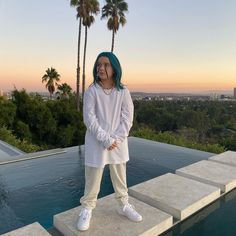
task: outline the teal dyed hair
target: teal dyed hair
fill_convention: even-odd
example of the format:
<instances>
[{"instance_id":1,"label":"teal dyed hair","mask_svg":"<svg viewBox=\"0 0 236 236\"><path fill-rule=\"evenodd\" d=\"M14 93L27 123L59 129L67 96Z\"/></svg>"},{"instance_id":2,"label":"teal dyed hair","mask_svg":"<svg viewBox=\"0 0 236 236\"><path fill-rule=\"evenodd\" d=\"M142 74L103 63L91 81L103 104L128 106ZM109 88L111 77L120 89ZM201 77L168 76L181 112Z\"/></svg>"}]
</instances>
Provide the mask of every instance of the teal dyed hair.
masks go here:
<instances>
[{"instance_id":1,"label":"teal dyed hair","mask_svg":"<svg viewBox=\"0 0 236 236\"><path fill-rule=\"evenodd\" d=\"M124 89L123 84L121 82L122 73L122 69L119 61L117 57L111 52L103 52L98 55L93 68L93 75L94 79L93 84L99 83L100 79L97 75L97 62L100 57L107 57L109 60L113 69L114 73L113 78L115 84L115 88L116 86L117 90L122 89Z\"/></svg>"}]
</instances>

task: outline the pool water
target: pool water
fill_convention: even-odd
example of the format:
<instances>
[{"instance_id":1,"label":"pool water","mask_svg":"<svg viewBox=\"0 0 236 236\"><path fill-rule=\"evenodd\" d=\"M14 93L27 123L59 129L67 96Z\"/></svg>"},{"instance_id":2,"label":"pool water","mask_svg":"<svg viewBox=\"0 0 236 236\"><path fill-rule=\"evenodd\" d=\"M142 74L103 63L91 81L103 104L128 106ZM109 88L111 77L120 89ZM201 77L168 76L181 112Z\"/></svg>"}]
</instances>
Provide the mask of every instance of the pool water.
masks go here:
<instances>
[{"instance_id":1,"label":"pool water","mask_svg":"<svg viewBox=\"0 0 236 236\"><path fill-rule=\"evenodd\" d=\"M67 148L67 153L4 165L0 165L0 234L4 233L23 226L37 221L43 226L48 229L52 227L53 219L53 215L75 207L79 205L79 199L83 195L84 185L84 149L80 155L77 147ZM127 165L127 172L128 186L134 185L169 172L173 173L177 169L198 161L208 158L214 154L165 144L129 137L130 159ZM186 236L203 235L236 235L236 226L235 222L236 216L236 191L232 191L206 208L174 227L162 235L182 235ZM99 198L100 197L113 193L112 185L110 180L108 167L105 167Z\"/></svg>"}]
</instances>

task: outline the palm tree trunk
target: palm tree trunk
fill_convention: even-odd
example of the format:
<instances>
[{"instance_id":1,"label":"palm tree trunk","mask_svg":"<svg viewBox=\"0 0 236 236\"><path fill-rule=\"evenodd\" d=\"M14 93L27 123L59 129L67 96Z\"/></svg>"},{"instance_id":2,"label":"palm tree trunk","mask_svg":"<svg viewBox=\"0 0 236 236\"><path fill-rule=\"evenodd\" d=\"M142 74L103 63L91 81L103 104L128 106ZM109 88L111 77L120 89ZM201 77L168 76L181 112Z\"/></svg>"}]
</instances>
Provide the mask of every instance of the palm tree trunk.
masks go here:
<instances>
[{"instance_id":1,"label":"palm tree trunk","mask_svg":"<svg viewBox=\"0 0 236 236\"><path fill-rule=\"evenodd\" d=\"M76 90L77 106L77 110L80 111L80 49L81 33L81 19L80 17L79 23L79 27L78 42L78 47L77 62L77 79L76 84L77 82Z\"/></svg>"},{"instance_id":2,"label":"palm tree trunk","mask_svg":"<svg viewBox=\"0 0 236 236\"><path fill-rule=\"evenodd\" d=\"M83 68L82 83L82 101L84 97L85 87L85 68L86 56L87 40L87 26L85 26L85 36L84 45L84 49L83 64Z\"/></svg>"},{"instance_id":3,"label":"palm tree trunk","mask_svg":"<svg viewBox=\"0 0 236 236\"><path fill-rule=\"evenodd\" d=\"M112 34L112 41L111 52L115 51L114 50L114 41L115 33L113 29Z\"/></svg>"}]
</instances>

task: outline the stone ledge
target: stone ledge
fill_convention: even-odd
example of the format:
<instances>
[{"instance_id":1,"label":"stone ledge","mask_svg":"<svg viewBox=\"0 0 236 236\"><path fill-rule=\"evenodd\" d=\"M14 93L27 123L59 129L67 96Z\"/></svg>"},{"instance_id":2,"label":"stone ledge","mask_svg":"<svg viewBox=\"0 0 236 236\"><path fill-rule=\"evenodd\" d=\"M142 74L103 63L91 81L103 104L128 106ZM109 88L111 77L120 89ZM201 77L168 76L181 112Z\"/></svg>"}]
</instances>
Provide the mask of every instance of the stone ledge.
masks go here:
<instances>
[{"instance_id":1,"label":"stone ledge","mask_svg":"<svg viewBox=\"0 0 236 236\"><path fill-rule=\"evenodd\" d=\"M232 167L228 165L215 162L206 160L201 161L182 168L176 170L176 174L199 181L203 183L209 184L217 187L221 189L221 191L225 193L230 191L231 190L236 187L236 167Z\"/></svg>"},{"instance_id":2,"label":"stone ledge","mask_svg":"<svg viewBox=\"0 0 236 236\"><path fill-rule=\"evenodd\" d=\"M11 163L19 162L33 159L45 157L53 155L61 154L66 152L66 150L64 149L60 149L61 148L57 149L53 149L39 152L31 153L26 154L17 156L15 158L17 159L12 159L12 158L8 160L0 161L0 165L3 165Z\"/></svg>"},{"instance_id":3,"label":"stone ledge","mask_svg":"<svg viewBox=\"0 0 236 236\"><path fill-rule=\"evenodd\" d=\"M174 216L177 220L182 220L193 214L199 210L212 202L217 199L220 195L220 189L213 186L202 183L191 179L185 178L181 176L169 173L153 179L134 186L129 189L130 195L136 198L169 214Z\"/></svg>"},{"instance_id":4,"label":"stone ledge","mask_svg":"<svg viewBox=\"0 0 236 236\"><path fill-rule=\"evenodd\" d=\"M50 234L37 222L34 223L29 225L28 225L18 229L12 231L5 234L0 235L3 236L50 236Z\"/></svg>"},{"instance_id":5,"label":"stone ledge","mask_svg":"<svg viewBox=\"0 0 236 236\"><path fill-rule=\"evenodd\" d=\"M93 211L93 215L90 226L89 230L84 232L79 232L76 228L76 223L81 206L59 214L54 216L54 227L58 230L65 236L75 236L79 235L90 236L122 236L120 235L135 236L139 235L146 236L155 236L160 234L172 227L173 223L173 217L170 215L148 205L134 198L130 197L130 203L133 204L143 217L143 221L138 223L132 222L125 217L118 214L116 210L117 203L115 199L114 194L98 199L97 207Z\"/></svg>"},{"instance_id":6,"label":"stone ledge","mask_svg":"<svg viewBox=\"0 0 236 236\"><path fill-rule=\"evenodd\" d=\"M236 168L236 152L232 151L226 151L226 152L219 154L209 158L209 159L207 160L212 161L218 162L223 164L227 164L231 166L235 166Z\"/></svg>"}]
</instances>

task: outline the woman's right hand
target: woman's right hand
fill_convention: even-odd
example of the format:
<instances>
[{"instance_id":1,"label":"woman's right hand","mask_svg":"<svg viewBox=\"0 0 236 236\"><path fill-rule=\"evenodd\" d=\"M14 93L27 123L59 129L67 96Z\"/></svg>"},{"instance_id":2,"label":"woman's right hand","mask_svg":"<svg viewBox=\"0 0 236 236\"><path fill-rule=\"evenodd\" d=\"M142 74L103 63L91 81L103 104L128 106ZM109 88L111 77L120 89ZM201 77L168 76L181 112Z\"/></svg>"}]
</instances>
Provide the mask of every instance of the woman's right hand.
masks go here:
<instances>
[{"instance_id":1,"label":"woman's right hand","mask_svg":"<svg viewBox=\"0 0 236 236\"><path fill-rule=\"evenodd\" d=\"M110 151L119 146L118 145L118 144L115 140L114 142L111 146L106 149L109 151Z\"/></svg>"}]
</instances>

